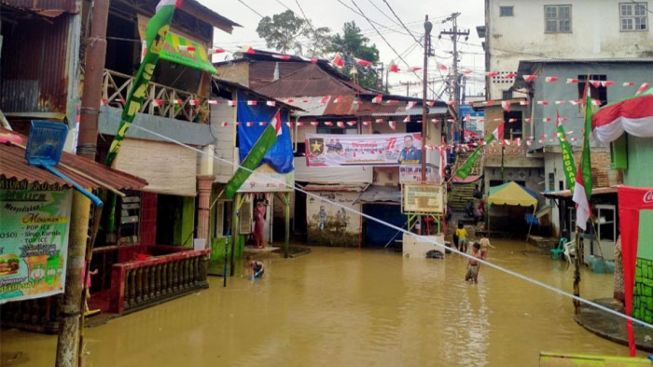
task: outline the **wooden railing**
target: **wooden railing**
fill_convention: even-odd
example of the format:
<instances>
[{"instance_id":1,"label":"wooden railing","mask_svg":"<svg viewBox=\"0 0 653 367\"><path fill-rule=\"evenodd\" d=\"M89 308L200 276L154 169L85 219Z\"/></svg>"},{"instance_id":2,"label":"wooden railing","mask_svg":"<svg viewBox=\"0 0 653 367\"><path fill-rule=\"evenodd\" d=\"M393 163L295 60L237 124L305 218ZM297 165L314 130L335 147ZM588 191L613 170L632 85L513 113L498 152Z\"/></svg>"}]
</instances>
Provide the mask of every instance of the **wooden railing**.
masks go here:
<instances>
[{"instance_id":1,"label":"wooden railing","mask_svg":"<svg viewBox=\"0 0 653 367\"><path fill-rule=\"evenodd\" d=\"M145 98L141 107L140 112L146 114L176 119L189 122L206 123L209 118L209 110L208 99L201 97L194 93L177 89L156 83L150 82L147 88ZM122 109L126 101L128 93L132 85L134 78L133 76L106 69L103 74L103 93L102 98L103 104Z\"/></svg>"},{"instance_id":2,"label":"wooden railing","mask_svg":"<svg viewBox=\"0 0 653 367\"><path fill-rule=\"evenodd\" d=\"M134 311L184 294L199 289L208 287L207 276L207 259L210 249L181 252L149 258L145 260L114 264L112 271L112 282L110 306L111 312L122 313Z\"/></svg>"}]
</instances>

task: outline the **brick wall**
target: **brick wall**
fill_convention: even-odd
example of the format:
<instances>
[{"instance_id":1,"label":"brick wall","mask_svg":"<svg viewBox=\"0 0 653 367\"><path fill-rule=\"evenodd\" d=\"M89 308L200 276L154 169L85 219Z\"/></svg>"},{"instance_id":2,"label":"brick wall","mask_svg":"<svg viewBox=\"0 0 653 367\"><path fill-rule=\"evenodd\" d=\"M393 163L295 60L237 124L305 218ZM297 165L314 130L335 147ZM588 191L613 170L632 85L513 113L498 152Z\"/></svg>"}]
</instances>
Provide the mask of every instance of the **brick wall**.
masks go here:
<instances>
[{"instance_id":1,"label":"brick wall","mask_svg":"<svg viewBox=\"0 0 653 367\"><path fill-rule=\"evenodd\" d=\"M638 258L636 265L635 285L634 290L633 317L649 323L653 322L653 260Z\"/></svg>"},{"instance_id":2,"label":"brick wall","mask_svg":"<svg viewBox=\"0 0 653 367\"><path fill-rule=\"evenodd\" d=\"M592 176L593 182L593 187L607 187L616 184L615 179L617 175L616 171L611 169L611 159L609 150L605 148L592 148L591 153ZM581 157L582 151L577 149L574 153L575 164L579 164Z\"/></svg>"}]
</instances>

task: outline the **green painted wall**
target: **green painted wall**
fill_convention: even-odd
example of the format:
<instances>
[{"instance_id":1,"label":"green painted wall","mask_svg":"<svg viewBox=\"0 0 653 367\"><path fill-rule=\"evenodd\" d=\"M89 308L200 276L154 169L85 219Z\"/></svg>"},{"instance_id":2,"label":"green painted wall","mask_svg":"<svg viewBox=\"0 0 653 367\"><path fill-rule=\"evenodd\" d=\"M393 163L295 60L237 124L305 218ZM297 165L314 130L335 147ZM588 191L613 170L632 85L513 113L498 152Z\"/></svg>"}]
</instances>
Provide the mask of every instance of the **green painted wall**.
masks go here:
<instances>
[{"instance_id":1,"label":"green painted wall","mask_svg":"<svg viewBox=\"0 0 653 367\"><path fill-rule=\"evenodd\" d=\"M653 170L651 165L653 158L653 139L647 138L640 138L628 135L627 139L628 149L628 168L624 173L624 184L631 186L642 187L653 187Z\"/></svg>"},{"instance_id":2,"label":"green painted wall","mask_svg":"<svg viewBox=\"0 0 653 367\"><path fill-rule=\"evenodd\" d=\"M645 259L653 260L653 243L649 240L653 238L653 210L641 210L639 214L640 215L639 224L638 246L637 257Z\"/></svg>"},{"instance_id":3,"label":"green painted wall","mask_svg":"<svg viewBox=\"0 0 653 367\"><path fill-rule=\"evenodd\" d=\"M183 197L182 199L181 218L175 224L175 243L181 244L183 246L188 247L192 247L193 243L193 236L195 221L195 197Z\"/></svg>"}]
</instances>

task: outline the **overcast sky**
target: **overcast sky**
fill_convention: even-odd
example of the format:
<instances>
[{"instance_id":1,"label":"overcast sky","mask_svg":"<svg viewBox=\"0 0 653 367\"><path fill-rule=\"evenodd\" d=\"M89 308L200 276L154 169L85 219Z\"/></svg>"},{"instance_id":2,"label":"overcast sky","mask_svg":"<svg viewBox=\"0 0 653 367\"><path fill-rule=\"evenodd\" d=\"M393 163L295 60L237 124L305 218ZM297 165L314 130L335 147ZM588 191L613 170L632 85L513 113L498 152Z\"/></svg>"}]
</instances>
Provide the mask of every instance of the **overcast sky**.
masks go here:
<instances>
[{"instance_id":1,"label":"overcast sky","mask_svg":"<svg viewBox=\"0 0 653 367\"><path fill-rule=\"evenodd\" d=\"M394 61L404 70L405 66L366 19L347 8L336 0L241 0L255 10L253 11L237 0L199 0L204 4L220 14L240 24L243 28L236 28L231 35L220 31L216 31L216 46L233 49L239 46L251 46L255 48L266 48L265 41L258 37L256 30L260 17L255 11L264 16L270 16L287 10L286 6L301 16L298 2L315 26L325 26L331 28L332 32L341 32L343 23L354 20L380 52L381 60L386 65ZM419 39L424 32L424 16L428 14L434 25L432 37L437 56L430 61L431 77L442 79L436 67L436 62L451 66L452 60L451 51L452 43L448 37L438 41L439 32L450 27L450 23L442 24L442 20L454 12L460 12L459 27L470 31L469 40L459 46L459 50L463 52L461 65L482 74L484 67L484 59L475 27L483 24L484 18L483 0L469 0L447 1L387 0L402 20ZM355 0L357 4L369 18L390 28L377 27L381 33L395 50L400 53L411 66L422 66L422 47L416 47L414 39L402 28L394 22L394 17L383 0ZM393 93L406 94L406 86L399 86L400 82L415 81L419 80L416 76L406 73L390 74L390 83ZM469 88L467 95L479 93L483 89L484 79L479 74L468 83ZM412 85L410 95L422 90L420 85ZM437 93L441 90L442 85L437 83L434 88ZM354 9L351 0L341 0Z\"/></svg>"}]
</instances>

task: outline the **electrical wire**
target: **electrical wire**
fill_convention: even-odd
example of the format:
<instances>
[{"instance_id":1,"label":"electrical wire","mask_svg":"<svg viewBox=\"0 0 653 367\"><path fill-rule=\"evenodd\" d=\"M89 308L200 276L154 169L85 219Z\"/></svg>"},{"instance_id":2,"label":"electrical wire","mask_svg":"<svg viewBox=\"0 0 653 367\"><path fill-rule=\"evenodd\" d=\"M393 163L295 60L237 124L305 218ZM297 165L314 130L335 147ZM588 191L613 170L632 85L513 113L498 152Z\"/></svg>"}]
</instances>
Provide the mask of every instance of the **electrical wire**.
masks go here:
<instances>
[{"instance_id":1,"label":"electrical wire","mask_svg":"<svg viewBox=\"0 0 653 367\"><path fill-rule=\"evenodd\" d=\"M644 327L653 330L653 324L638 319L627 315L597 303L575 295L538 280L493 263L487 260L478 258L454 248L446 247L445 244L439 243L429 236L421 236L362 212L305 190L298 185L291 185L268 174L255 171L232 161L191 146L168 136L151 130L136 124L132 124L132 127L193 151L213 158L239 169L243 169L253 175L264 176L270 181L281 184L295 191L303 193L307 196L340 208L351 213L370 220L389 228L418 239L422 242L425 242L436 246L444 251L446 250L494 269L531 284L605 312L614 316Z\"/></svg>"},{"instance_id":2,"label":"electrical wire","mask_svg":"<svg viewBox=\"0 0 653 367\"><path fill-rule=\"evenodd\" d=\"M236 0L239 2L250 10L256 14L261 18L264 18L264 16L253 8L251 7L242 0Z\"/></svg>"},{"instance_id":3,"label":"electrical wire","mask_svg":"<svg viewBox=\"0 0 653 367\"><path fill-rule=\"evenodd\" d=\"M381 9L371 0L368 0L368 2L384 16L388 19L393 23L398 26L402 26L402 24L400 24L395 20L393 19L388 15Z\"/></svg>"}]
</instances>

